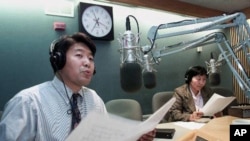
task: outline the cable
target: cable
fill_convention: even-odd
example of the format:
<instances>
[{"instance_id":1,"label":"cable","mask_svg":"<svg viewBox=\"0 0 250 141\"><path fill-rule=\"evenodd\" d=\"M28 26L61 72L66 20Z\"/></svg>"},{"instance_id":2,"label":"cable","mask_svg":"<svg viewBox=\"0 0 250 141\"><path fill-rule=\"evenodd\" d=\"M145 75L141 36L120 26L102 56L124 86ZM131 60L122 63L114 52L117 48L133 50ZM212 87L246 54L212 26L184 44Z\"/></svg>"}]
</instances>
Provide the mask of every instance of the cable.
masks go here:
<instances>
[{"instance_id":1,"label":"cable","mask_svg":"<svg viewBox=\"0 0 250 141\"><path fill-rule=\"evenodd\" d=\"M62 81L66 94L67 97L69 101L71 108L72 109L67 110L67 114L71 114L72 112L73 104L68 94L65 83L63 79L63 78L59 72L58 73L58 74L60 78Z\"/></svg>"}]
</instances>

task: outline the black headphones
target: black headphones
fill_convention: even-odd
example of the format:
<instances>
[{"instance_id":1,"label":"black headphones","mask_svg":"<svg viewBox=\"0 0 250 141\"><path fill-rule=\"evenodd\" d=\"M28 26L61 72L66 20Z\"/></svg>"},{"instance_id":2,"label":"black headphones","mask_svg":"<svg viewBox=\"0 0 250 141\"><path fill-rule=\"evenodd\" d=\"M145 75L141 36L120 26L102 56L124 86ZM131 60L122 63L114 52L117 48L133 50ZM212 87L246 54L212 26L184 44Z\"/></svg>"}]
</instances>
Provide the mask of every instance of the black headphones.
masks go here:
<instances>
[{"instance_id":1,"label":"black headphones","mask_svg":"<svg viewBox=\"0 0 250 141\"><path fill-rule=\"evenodd\" d=\"M58 40L54 40L51 44L50 49L50 61L53 68L56 73L57 70L61 70L64 66L66 62L66 58L65 54L61 49L60 51L60 47L62 39L56 39Z\"/></svg>"},{"instance_id":2,"label":"black headphones","mask_svg":"<svg viewBox=\"0 0 250 141\"><path fill-rule=\"evenodd\" d=\"M190 73L191 75L191 71L193 67L191 67L186 71L185 75L184 79L185 77L185 83L187 83L188 84L191 80L192 79Z\"/></svg>"},{"instance_id":3,"label":"black headphones","mask_svg":"<svg viewBox=\"0 0 250 141\"><path fill-rule=\"evenodd\" d=\"M62 69L65 66L66 62L66 55L61 48L61 47L63 40L64 39L57 39L53 41L50 46L50 52L49 50L50 58L50 62L53 68L54 72L55 72ZM96 70L95 68L93 74L96 74Z\"/></svg>"}]
</instances>

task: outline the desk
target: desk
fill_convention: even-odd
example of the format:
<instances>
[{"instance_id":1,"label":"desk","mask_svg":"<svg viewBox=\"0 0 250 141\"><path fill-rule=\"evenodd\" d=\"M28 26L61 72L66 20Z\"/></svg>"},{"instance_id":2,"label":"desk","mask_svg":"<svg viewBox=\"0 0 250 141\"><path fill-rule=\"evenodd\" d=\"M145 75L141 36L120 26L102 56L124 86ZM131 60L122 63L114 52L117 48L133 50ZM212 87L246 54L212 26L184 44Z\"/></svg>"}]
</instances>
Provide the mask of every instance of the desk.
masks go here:
<instances>
[{"instance_id":1,"label":"desk","mask_svg":"<svg viewBox=\"0 0 250 141\"><path fill-rule=\"evenodd\" d=\"M216 118L212 120L204 126L198 130L196 131L196 135L204 136L205 137L209 139L223 141L229 141L230 137L230 125L234 119L238 119L238 117L228 116L222 116L224 117Z\"/></svg>"},{"instance_id":2,"label":"desk","mask_svg":"<svg viewBox=\"0 0 250 141\"><path fill-rule=\"evenodd\" d=\"M176 130L175 134L173 138L174 139L159 139L157 138L153 140L156 141L194 141L197 136L199 136L212 140L229 141L230 134L229 136L230 129L230 125L234 119L236 119L239 117L228 116L224 116L222 117L221 117L213 119L199 129L194 129L194 130L182 127L175 124L174 123L174 122L167 123L163 123L158 125L157 128L175 128Z\"/></svg>"}]
</instances>

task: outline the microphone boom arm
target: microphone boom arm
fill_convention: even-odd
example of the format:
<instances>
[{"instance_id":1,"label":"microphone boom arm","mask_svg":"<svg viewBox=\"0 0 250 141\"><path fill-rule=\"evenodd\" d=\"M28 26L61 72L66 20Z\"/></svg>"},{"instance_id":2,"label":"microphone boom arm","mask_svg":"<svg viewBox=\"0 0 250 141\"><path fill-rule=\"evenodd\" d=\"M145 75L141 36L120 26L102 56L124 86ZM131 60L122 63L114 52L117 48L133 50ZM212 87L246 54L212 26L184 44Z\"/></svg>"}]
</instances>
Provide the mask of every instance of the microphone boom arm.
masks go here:
<instances>
[{"instance_id":1,"label":"microphone boom arm","mask_svg":"<svg viewBox=\"0 0 250 141\"><path fill-rule=\"evenodd\" d=\"M205 45L210 44L216 43L221 53L220 56L221 56L220 61L225 60L236 79L240 87L244 92L246 97L250 98L250 80L246 72L247 72L239 60L236 53L239 51L243 52L249 67L250 63L250 29L245 16L243 13L234 13L236 14L218 16L216 17L195 19L193 20L185 20L177 22L162 24L158 26L152 26L148 33L148 38L151 43L151 47L150 52L152 52L152 58L154 58L155 62L158 63L160 59L160 57L176 53L190 49ZM232 47L224 34L219 32L212 33L205 36L201 38L186 42L181 42L177 44L166 46L162 48L158 49L157 47L154 47L154 44L157 39L165 38L193 33L197 33L217 29L224 29L234 27L238 30L236 32L239 39L238 44L234 47ZM165 34L159 34L158 31L173 28L185 26L191 26L195 24L201 24L201 26L193 29L188 28L188 30L185 30L173 32L169 32Z\"/></svg>"}]
</instances>

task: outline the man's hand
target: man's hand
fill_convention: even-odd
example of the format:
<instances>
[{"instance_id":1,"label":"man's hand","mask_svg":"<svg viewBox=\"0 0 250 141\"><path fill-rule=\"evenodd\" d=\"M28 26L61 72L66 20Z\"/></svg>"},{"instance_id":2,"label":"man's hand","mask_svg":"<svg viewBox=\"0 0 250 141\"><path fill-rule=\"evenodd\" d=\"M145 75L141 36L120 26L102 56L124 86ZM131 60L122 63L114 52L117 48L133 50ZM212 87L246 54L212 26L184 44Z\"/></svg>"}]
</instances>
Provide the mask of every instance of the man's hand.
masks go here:
<instances>
[{"instance_id":1,"label":"man's hand","mask_svg":"<svg viewBox=\"0 0 250 141\"><path fill-rule=\"evenodd\" d=\"M137 141L152 141L154 138L156 133L156 129L153 130L141 136Z\"/></svg>"}]
</instances>

